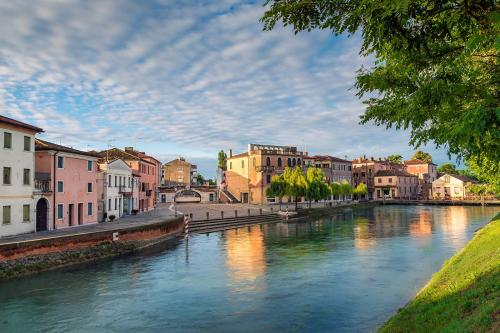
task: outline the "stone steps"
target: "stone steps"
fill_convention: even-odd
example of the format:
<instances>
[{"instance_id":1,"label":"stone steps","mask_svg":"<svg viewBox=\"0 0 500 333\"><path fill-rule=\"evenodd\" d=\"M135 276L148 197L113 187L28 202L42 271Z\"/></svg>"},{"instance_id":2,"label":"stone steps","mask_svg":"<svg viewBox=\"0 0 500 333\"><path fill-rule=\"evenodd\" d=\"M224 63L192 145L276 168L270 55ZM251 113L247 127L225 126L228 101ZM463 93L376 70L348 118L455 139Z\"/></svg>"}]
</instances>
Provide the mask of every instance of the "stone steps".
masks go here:
<instances>
[{"instance_id":1,"label":"stone steps","mask_svg":"<svg viewBox=\"0 0 500 333\"><path fill-rule=\"evenodd\" d=\"M190 222L189 227L189 231L193 233L203 233L220 231L224 230L237 228L250 225L270 223L274 223L283 221L278 215L274 214L266 214L264 215L260 215L240 217L236 218L235 217L224 219L220 219L201 221L196 221Z\"/></svg>"}]
</instances>

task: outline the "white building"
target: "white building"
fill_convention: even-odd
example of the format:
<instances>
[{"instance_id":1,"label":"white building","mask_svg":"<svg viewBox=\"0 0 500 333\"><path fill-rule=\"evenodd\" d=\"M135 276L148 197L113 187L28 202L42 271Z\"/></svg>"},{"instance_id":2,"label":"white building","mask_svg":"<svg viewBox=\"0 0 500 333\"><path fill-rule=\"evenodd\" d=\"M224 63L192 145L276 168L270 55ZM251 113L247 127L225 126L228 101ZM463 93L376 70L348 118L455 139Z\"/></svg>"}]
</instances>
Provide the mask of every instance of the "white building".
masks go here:
<instances>
[{"instance_id":1,"label":"white building","mask_svg":"<svg viewBox=\"0 0 500 333\"><path fill-rule=\"evenodd\" d=\"M432 193L434 199L449 199L453 200L460 199L465 199L469 194L467 188L470 184L477 184L477 181L466 176L462 175L445 174L432 182Z\"/></svg>"},{"instance_id":2,"label":"white building","mask_svg":"<svg viewBox=\"0 0 500 333\"><path fill-rule=\"evenodd\" d=\"M44 132L40 128L2 116L0 116L0 169L2 173L2 178L0 184L0 237L5 236L31 232L36 231L36 212L33 199L35 164L34 145L36 133Z\"/></svg>"},{"instance_id":3,"label":"white building","mask_svg":"<svg viewBox=\"0 0 500 333\"><path fill-rule=\"evenodd\" d=\"M133 194L134 180L132 174L132 170L122 159L115 159L114 161L101 163L99 165L99 169L104 172L104 186L103 197L104 201L103 208L105 213L104 217L108 222L113 215L115 220L119 219L121 216L131 214L133 207Z\"/></svg>"}]
</instances>

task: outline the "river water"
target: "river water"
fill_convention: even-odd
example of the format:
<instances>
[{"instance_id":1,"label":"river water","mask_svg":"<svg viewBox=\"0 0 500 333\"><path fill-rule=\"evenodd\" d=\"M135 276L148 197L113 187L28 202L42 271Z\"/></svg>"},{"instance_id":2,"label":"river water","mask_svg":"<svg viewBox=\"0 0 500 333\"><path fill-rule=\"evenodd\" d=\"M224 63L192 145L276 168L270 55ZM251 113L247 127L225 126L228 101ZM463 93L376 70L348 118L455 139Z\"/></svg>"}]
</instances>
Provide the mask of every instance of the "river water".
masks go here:
<instances>
[{"instance_id":1,"label":"river water","mask_svg":"<svg viewBox=\"0 0 500 333\"><path fill-rule=\"evenodd\" d=\"M266 332L369 332L374 330L399 308L409 301L446 259L463 247L477 229L489 221L500 209L488 207L378 206L345 210L329 217L301 223L259 225L206 235L192 235L187 242L179 240L145 253L68 270L59 270L17 280L0 283L0 332Z\"/></svg>"}]
</instances>

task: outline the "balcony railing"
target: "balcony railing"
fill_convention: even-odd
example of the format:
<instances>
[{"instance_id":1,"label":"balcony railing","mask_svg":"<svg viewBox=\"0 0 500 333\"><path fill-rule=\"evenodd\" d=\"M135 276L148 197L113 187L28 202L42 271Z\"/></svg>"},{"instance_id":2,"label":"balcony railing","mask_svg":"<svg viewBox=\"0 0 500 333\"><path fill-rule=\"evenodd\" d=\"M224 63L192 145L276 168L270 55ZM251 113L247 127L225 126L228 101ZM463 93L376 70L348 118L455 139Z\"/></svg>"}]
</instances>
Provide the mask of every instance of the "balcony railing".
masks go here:
<instances>
[{"instance_id":1,"label":"balcony railing","mask_svg":"<svg viewBox=\"0 0 500 333\"><path fill-rule=\"evenodd\" d=\"M274 166L257 166L255 167L256 171L257 172L274 172L275 168Z\"/></svg>"},{"instance_id":2,"label":"balcony railing","mask_svg":"<svg viewBox=\"0 0 500 333\"><path fill-rule=\"evenodd\" d=\"M45 180L35 179L34 182L34 192L39 193L50 193L51 191L51 181L49 180Z\"/></svg>"},{"instance_id":3,"label":"balcony railing","mask_svg":"<svg viewBox=\"0 0 500 333\"><path fill-rule=\"evenodd\" d=\"M130 193L132 192L132 188L131 187L123 186L125 185L120 185L119 188L119 193L124 194Z\"/></svg>"}]
</instances>

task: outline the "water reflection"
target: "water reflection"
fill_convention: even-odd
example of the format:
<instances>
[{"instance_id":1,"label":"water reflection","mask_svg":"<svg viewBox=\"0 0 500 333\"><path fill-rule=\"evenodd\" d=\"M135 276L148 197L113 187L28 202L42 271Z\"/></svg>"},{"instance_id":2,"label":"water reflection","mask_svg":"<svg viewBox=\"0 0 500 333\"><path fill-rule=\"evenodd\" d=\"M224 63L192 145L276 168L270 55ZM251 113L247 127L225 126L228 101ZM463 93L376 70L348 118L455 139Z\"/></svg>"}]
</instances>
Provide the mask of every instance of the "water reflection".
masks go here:
<instances>
[{"instance_id":1,"label":"water reflection","mask_svg":"<svg viewBox=\"0 0 500 333\"><path fill-rule=\"evenodd\" d=\"M355 247L359 250L366 250L375 247L376 243L376 238L370 229L374 229L370 227L369 220L366 218L357 218L354 222Z\"/></svg>"}]
</instances>

